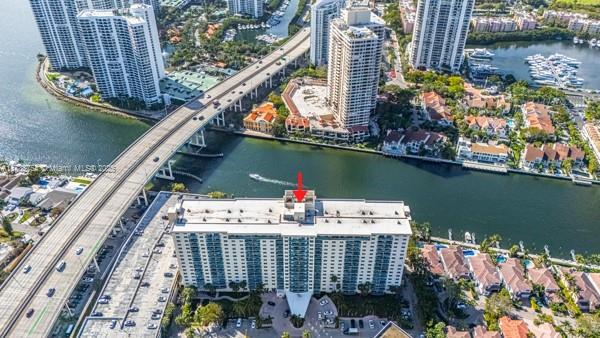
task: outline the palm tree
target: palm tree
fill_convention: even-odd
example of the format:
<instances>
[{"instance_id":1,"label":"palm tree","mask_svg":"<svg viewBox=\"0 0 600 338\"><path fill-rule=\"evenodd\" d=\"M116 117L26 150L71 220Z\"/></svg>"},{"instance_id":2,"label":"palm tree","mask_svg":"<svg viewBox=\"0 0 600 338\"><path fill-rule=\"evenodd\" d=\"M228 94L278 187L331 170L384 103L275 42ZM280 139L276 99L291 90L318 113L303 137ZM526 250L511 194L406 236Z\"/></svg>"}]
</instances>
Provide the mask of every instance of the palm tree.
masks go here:
<instances>
[{"instance_id":1,"label":"palm tree","mask_svg":"<svg viewBox=\"0 0 600 338\"><path fill-rule=\"evenodd\" d=\"M289 333L286 331L284 333L283 331L281 338L291 338Z\"/></svg>"},{"instance_id":2,"label":"palm tree","mask_svg":"<svg viewBox=\"0 0 600 338\"><path fill-rule=\"evenodd\" d=\"M8 218L9 217L2 217L2 227L8 236L12 236L13 232L12 224Z\"/></svg>"},{"instance_id":3,"label":"palm tree","mask_svg":"<svg viewBox=\"0 0 600 338\"><path fill-rule=\"evenodd\" d=\"M210 294L214 295L216 292L216 287L210 283L206 283L204 286L204 289Z\"/></svg>"},{"instance_id":4,"label":"palm tree","mask_svg":"<svg viewBox=\"0 0 600 338\"><path fill-rule=\"evenodd\" d=\"M239 291L240 288L239 283L232 281L228 283L228 285L231 290L237 295Z\"/></svg>"},{"instance_id":5,"label":"palm tree","mask_svg":"<svg viewBox=\"0 0 600 338\"><path fill-rule=\"evenodd\" d=\"M239 286L242 290L242 292L243 290L244 292L247 287L247 282L244 280L240 282L239 285Z\"/></svg>"},{"instance_id":6,"label":"palm tree","mask_svg":"<svg viewBox=\"0 0 600 338\"><path fill-rule=\"evenodd\" d=\"M311 338L311 334L310 331L306 330L304 330L302 336L304 338Z\"/></svg>"}]
</instances>

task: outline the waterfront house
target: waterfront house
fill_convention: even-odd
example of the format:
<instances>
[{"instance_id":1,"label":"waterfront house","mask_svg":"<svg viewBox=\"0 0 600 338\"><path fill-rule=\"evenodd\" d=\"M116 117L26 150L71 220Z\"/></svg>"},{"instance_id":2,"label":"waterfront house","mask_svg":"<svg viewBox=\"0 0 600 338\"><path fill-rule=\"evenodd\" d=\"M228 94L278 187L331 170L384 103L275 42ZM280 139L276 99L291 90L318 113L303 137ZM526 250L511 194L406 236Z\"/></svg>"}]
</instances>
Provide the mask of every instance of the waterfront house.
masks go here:
<instances>
[{"instance_id":1,"label":"waterfront house","mask_svg":"<svg viewBox=\"0 0 600 338\"><path fill-rule=\"evenodd\" d=\"M600 294L595 283L600 282L600 277L596 274L592 276L588 273L572 270L565 272L565 273L571 276L575 287L575 291L573 294L573 298L582 312L589 312L594 310L600 308Z\"/></svg>"},{"instance_id":2,"label":"waterfront house","mask_svg":"<svg viewBox=\"0 0 600 338\"><path fill-rule=\"evenodd\" d=\"M502 286L502 283L495 266L492 262L490 256L484 253L480 253L468 259L469 269L476 286L477 292L482 295L489 296L492 292L496 292L500 290Z\"/></svg>"},{"instance_id":3,"label":"waterfront house","mask_svg":"<svg viewBox=\"0 0 600 338\"><path fill-rule=\"evenodd\" d=\"M554 328L552 324L548 323L543 323L539 325L535 325L534 323L529 323L528 328L535 338L560 338L562 337Z\"/></svg>"},{"instance_id":4,"label":"waterfront house","mask_svg":"<svg viewBox=\"0 0 600 338\"><path fill-rule=\"evenodd\" d=\"M532 102L526 102L521 107L521 111L523 115L523 119L525 127L535 129L543 132L549 135L553 135L555 131L550 114L550 107L543 104L536 103Z\"/></svg>"},{"instance_id":5,"label":"waterfront house","mask_svg":"<svg viewBox=\"0 0 600 338\"><path fill-rule=\"evenodd\" d=\"M496 331L488 331L486 327L482 325L479 325L474 328L473 333L473 338L501 338L500 332Z\"/></svg>"},{"instance_id":6,"label":"waterfront house","mask_svg":"<svg viewBox=\"0 0 600 338\"><path fill-rule=\"evenodd\" d=\"M450 326L450 325L446 327L446 337L449 338L471 338L471 336L469 332L467 331L458 331L454 326Z\"/></svg>"},{"instance_id":7,"label":"waterfront house","mask_svg":"<svg viewBox=\"0 0 600 338\"><path fill-rule=\"evenodd\" d=\"M500 110L503 114L508 112L510 109L510 103L508 103L503 95L493 95L487 94L484 90L475 88L472 84L464 82L465 95L462 102L465 109L473 108L480 110Z\"/></svg>"},{"instance_id":8,"label":"waterfront house","mask_svg":"<svg viewBox=\"0 0 600 338\"><path fill-rule=\"evenodd\" d=\"M499 264L498 269L501 279L513 299L517 300L527 298L529 298L532 291L532 287L529 281L525 277L524 271L520 261L515 258L509 258L504 262Z\"/></svg>"},{"instance_id":9,"label":"waterfront house","mask_svg":"<svg viewBox=\"0 0 600 338\"><path fill-rule=\"evenodd\" d=\"M493 144L489 142L485 143L481 142L471 142L471 139L460 137L457 146L457 158L464 160L469 160L481 162L503 164L508 160L510 149L509 147L503 144Z\"/></svg>"},{"instance_id":10,"label":"waterfront house","mask_svg":"<svg viewBox=\"0 0 600 338\"><path fill-rule=\"evenodd\" d=\"M426 244L421 250L423 256L428 264L428 268L434 277L435 278L444 275L444 268L442 264L441 259L438 253L436 246L431 244Z\"/></svg>"},{"instance_id":11,"label":"waterfront house","mask_svg":"<svg viewBox=\"0 0 600 338\"><path fill-rule=\"evenodd\" d=\"M402 132L391 130L388 131L383 143L382 151L387 154L397 155L414 154L422 155L424 153L432 155L437 155L448 138L443 134L420 129L416 131L409 130Z\"/></svg>"},{"instance_id":12,"label":"waterfront house","mask_svg":"<svg viewBox=\"0 0 600 338\"><path fill-rule=\"evenodd\" d=\"M18 205L28 200L29 197L33 192L32 188L28 187L16 187L10 190L10 194L7 198L7 203L9 204Z\"/></svg>"},{"instance_id":13,"label":"waterfront house","mask_svg":"<svg viewBox=\"0 0 600 338\"><path fill-rule=\"evenodd\" d=\"M546 167L550 165L560 168L563 162L568 159L572 160L575 166L582 164L585 154L582 150L576 147L561 143L550 143L542 145L542 147L537 147L532 144L527 144L524 151L523 160L523 166L532 169L538 167L540 164Z\"/></svg>"},{"instance_id":14,"label":"waterfront house","mask_svg":"<svg viewBox=\"0 0 600 338\"><path fill-rule=\"evenodd\" d=\"M505 119L493 117L479 116L468 115L464 119L469 129L485 132L489 136L494 136L500 138L506 138L508 134L509 130L507 123Z\"/></svg>"},{"instance_id":15,"label":"waterfront house","mask_svg":"<svg viewBox=\"0 0 600 338\"><path fill-rule=\"evenodd\" d=\"M421 101L421 106L423 113L427 119L437 124L444 126L448 126L453 124L453 117L449 108L446 106L444 98L435 92L431 91L432 92L427 92L421 93L420 97Z\"/></svg>"},{"instance_id":16,"label":"waterfront house","mask_svg":"<svg viewBox=\"0 0 600 338\"><path fill-rule=\"evenodd\" d=\"M504 338L529 338L529 330L526 323L522 320L514 320L506 316L500 318L499 323L500 330Z\"/></svg>"},{"instance_id":17,"label":"waterfront house","mask_svg":"<svg viewBox=\"0 0 600 338\"><path fill-rule=\"evenodd\" d=\"M462 278L469 279L469 269L465 261L464 255L461 248L457 246L448 246L450 247L440 249L440 255L441 261L447 276L455 280Z\"/></svg>"},{"instance_id":18,"label":"waterfront house","mask_svg":"<svg viewBox=\"0 0 600 338\"><path fill-rule=\"evenodd\" d=\"M273 103L267 102L251 110L251 111L243 120L243 124L245 128L250 130L269 134L272 133L272 129L274 124L277 117L277 111L274 107Z\"/></svg>"},{"instance_id":19,"label":"waterfront house","mask_svg":"<svg viewBox=\"0 0 600 338\"><path fill-rule=\"evenodd\" d=\"M532 268L527 270L528 276L533 285L540 285L544 287L544 297L547 302L553 302L560 301L560 297L559 295L560 289L550 269L545 267L541 268Z\"/></svg>"},{"instance_id":20,"label":"waterfront house","mask_svg":"<svg viewBox=\"0 0 600 338\"><path fill-rule=\"evenodd\" d=\"M303 117L298 115L289 114L285 121L285 126L288 133L308 133L310 130L310 126L308 118Z\"/></svg>"}]
</instances>

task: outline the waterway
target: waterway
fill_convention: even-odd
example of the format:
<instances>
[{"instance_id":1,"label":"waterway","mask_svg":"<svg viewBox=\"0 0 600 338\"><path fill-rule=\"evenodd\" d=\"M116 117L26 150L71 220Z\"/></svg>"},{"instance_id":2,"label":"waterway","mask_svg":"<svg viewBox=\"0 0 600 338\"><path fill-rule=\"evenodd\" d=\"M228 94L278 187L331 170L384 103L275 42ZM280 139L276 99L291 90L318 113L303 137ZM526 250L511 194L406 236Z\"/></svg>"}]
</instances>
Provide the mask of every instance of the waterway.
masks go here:
<instances>
[{"instance_id":1,"label":"waterway","mask_svg":"<svg viewBox=\"0 0 600 338\"><path fill-rule=\"evenodd\" d=\"M571 40L567 41L549 40L551 41L525 42L502 42L484 46L470 45L466 48L486 48L495 54L493 58L489 63L500 68L501 71L512 74L518 79L527 81L533 83L529 70L528 64L525 63L525 57L539 53L546 57L555 53L559 53L576 59L582 63L579 68L578 77L582 77L585 81L583 87L587 89L600 89L600 72L597 65L600 55L600 48L590 48L588 44L583 44L575 45Z\"/></svg>"},{"instance_id":2,"label":"waterway","mask_svg":"<svg viewBox=\"0 0 600 338\"><path fill-rule=\"evenodd\" d=\"M480 240L487 234L500 233L506 245L523 240L526 246L538 251L547 243L553 254L565 257L572 247L582 252L598 252L598 237L600 233L600 188L574 186L570 182L519 175L504 176L464 170L456 167L395 160L375 155L236 137L219 134L210 136L211 152L224 152L225 158L196 160L184 158L176 163L176 168L196 174L206 180L201 185L191 181L185 181L192 191L201 192L220 190L240 196L281 196L285 188L291 188L298 169L303 172L306 186L317 191L318 196L405 200L410 205L415 220L432 222L435 235L445 236L449 227L459 239L463 231L475 232ZM44 92L35 81L36 54L43 48L27 2L18 0L5 0L4 10L0 14L0 89L0 158L5 158L56 164L92 164L109 162L149 127L145 123L77 108L59 101ZM260 174L265 180L259 181L250 179L250 173Z\"/></svg>"},{"instance_id":3,"label":"waterway","mask_svg":"<svg viewBox=\"0 0 600 338\"><path fill-rule=\"evenodd\" d=\"M36 54L44 51L39 33L31 12L28 1L16 0L4 0L3 10L0 14L0 88L0 158L9 159L21 159L28 162L64 165L76 165L108 163L129 144L148 128L147 124L139 121L100 113L75 107L57 100L42 89L35 80Z\"/></svg>"},{"instance_id":4,"label":"waterway","mask_svg":"<svg viewBox=\"0 0 600 338\"><path fill-rule=\"evenodd\" d=\"M247 41L255 41L255 37L262 34L272 34L280 38L285 38L289 36L288 29L289 25L295 14L298 8L299 0L291 0L283 16L279 18L281 22L277 25L266 29L248 30L238 31L238 36L237 34L236 39L241 39Z\"/></svg>"},{"instance_id":5,"label":"waterway","mask_svg":"<svg viewBox=\"0 0 600 338\"><path fill-rule=\"evenodd\" d=\"M515 174L503 175L466 170L456 166L390 159L377 155L295 144L269 141L219 134L212 136L210 143L221 145L209 151L226 153L223 159L198 162L184 157L176 165L205 179L201 185L191 181L185 181L192 190L204 193L217 190L240 196L279 196L293 185L298 170L303 172L304 184L322 197L339 197L405 201L411 208L413 217L419 221L430 221L436 235L446 237L448 228L452 228L455 239L462 239L464 231L475 232L478 239L497 232L504 238L503 246L523 240L526 247L540 252L545 244L549 245L553 255L568 257L570 248L587 252L598 252L598 236L600 232L600 188L575 186L571 182ZM258 174L263 178L259 181L250 178L249 174Z\"/></svg>"}]
</instances>

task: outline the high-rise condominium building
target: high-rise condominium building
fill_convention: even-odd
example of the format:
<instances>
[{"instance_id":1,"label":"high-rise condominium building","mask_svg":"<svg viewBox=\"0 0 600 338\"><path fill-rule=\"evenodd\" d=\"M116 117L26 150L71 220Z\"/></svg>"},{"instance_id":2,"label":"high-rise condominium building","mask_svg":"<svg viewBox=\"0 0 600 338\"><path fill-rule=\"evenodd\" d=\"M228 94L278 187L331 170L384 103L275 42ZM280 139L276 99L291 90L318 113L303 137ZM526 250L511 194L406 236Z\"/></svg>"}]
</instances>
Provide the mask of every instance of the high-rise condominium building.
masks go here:
<instances>
[{"instance_id":1,"label":"high-rise condominium building","mask_svg":"<svg viewBox=\"0 0 600 338\"><path fill-rule=\"evenodd\" d=\"M264 0L227 0L228 9L231 14L245 14L250 15L256 18L262 17L263 15Z\"/></svg>"},{"instance_id":2,"label":"high-rise condominium building","mask_svg":"<svg viewBox=\"0 0 600 338\"><path fill-rule=\"evenodd\" d=\"M321 65L327 63L328 57L329 35L331 20L339 16L342 4L342 0L320 0L311 6L311 33L310 58L312 63L316 65Z\"/></svg>"},{"instance_id":3,"label":"high-rise condominium building","mask_svg":"<svg viewBox=\"0 0 600 338\"><path fill-rule=\"evenodd\" d=\"M349 7L341 10L341 17L332 20L329 35L327 99L330 108L336 118L343 126L351 131L357 127L367 127L370 113L375 109L379 78L385 29L384 22L366 7Z\"/></svg>"},{"instance_id":4,"label":"high-rise condominium building","mask_svg":"<svg viewBox=\"0 0 600 338\"><path fill-rule=\"evenodd\" d=\"M147 104L155 103L160 101L159 81L164 75L164 65L161 53L157 28L153 11L151 6L140 4L133 4L130 8L118 10L84 10L78 16L79 23L89 62L99 90L103 99L131 97L143 101Z\"/></svg>"},{"instance_id":5,"label":"high-rise condominium building","mask_svg":"<svg viewBox=\"0 0 600 338\"><path fill-rule=\"evenodd\" d=\"M410 64L416 68L446 70L454 72L458 71L463 61L463 54L475 0L419 0L417 7L417 12L409 56Z\"/></svg>"},{"instance_id":6,"label":"high-rise condominium building","mask_svg":"<svg viewBox=\"0 0 600 338\"><path fill-rule=\"evenodd\" d=\"M174 223L172 233L184 285L192 285L204 290L209 284L218 290L230 291L230 282L238 283L245 281L249 289L254 289L261 285L267 290L275 290L279 294L287 294L288 301L301 303L315 293L336 291L338 283L341 292L351 294L356 293L361 285L369 283L372 293L379 294L390 292L390 288L401 285L405 255L411 230L409 223L411 219L409 207L400 201L375 201L340 199L317 199L313 190L309 191L303 201L298 202L291 191L286 191L283 198L253 198L230 199L183 198L178 206L169 211L169 220ZM306 308L298 309L297 304L290 304L293 313L303 316Z\"/></svg>"}]
</instances>

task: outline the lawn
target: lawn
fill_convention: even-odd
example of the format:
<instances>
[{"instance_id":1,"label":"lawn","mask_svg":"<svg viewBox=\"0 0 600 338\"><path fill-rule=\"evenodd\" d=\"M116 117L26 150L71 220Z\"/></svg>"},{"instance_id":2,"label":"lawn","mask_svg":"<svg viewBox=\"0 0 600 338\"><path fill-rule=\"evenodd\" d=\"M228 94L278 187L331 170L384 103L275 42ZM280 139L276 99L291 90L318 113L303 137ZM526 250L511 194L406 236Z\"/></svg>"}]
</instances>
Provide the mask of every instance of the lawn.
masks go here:
<instances>
[{"instance_id":1,"label":"lawn","mask_svg":"<svg viewBox=\"0 0 600 338\"><path fill-rule=\"evenodd\" d=\"M575 5L594 6L600 6L600 0L555 0L555 3L564 4Z\"/></svg>"},{"instance_id":2,"label":"lawn","mask_svg":"<svg viewBox=\"0 0 600 338\"><path fill-rule=\"evenodd\" d=\"M21 218L20 218L18 222L19 224L23 224L25 222L33 215L31 211L32 210L25 210Z\"/></svg>"},{"instance_id":3,"label":"lawn","mask_svg":"<svg viewBox=\"0 0 600 338\"><path fill-rule=\"evenodd\" d=\"M9 236L4 230L0 228L0 243L4 243L7 242L23 237L24 233L17 231L13 231L12 236Z\"/></svg>"},{"instance_id":4,"label":"lawn","mask_svg":"<svg viewBox=\"0 0 600 338\"><path fill-rule=\"evenodd\" d=\"M80 177L78 177L72 180L74 181L72 182L77 183L89 185L92 181L88 179Z\"/></svg>"}]
</instances>

